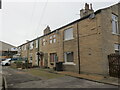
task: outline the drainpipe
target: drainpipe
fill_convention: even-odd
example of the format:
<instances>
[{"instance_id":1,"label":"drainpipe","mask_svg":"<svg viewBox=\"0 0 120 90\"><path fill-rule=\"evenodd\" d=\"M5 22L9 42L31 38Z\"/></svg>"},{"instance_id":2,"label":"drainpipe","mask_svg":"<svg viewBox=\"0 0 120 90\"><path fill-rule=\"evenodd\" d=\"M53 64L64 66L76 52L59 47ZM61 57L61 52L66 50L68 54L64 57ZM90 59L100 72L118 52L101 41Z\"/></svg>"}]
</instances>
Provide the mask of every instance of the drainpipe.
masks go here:
<instances>
[{"instance_id":1,"label":"drainpipe","mask_svg":"<svg viewBox=\"0 0 120 90\"><path fill-rule=\"evenodd\" d=\"M120 1L118 4L118 28L120 34ZM118 40L119 46L120 44L120 37L118 35ZM119 47L119 56L120 54L120 46Z\"/></svg>"},{"instance_id":2,"label":"drainpipe","mask_svg":"<svg viewBox=\"0 0 120 90\"><path fill-rule=\"evenodd\" d=\"M39 47L40 49L39 44L39 37L38 39L38 51L37 51L39 54ZM39 60L40 62L39 57L40 55L38 55L38 68L39 66Z\"/></svg>"},{"instance_id":3,"label":"drainpipe","mask_svg":"<svg viewBox=\"0 0 120 90\"><path fill-rule=\"evenodd\" d=\"M26 61L27 65L26 64L27 67L25 68L28 68L29 56L29 43L27 43L27 63Z\"/></svg>"},{"instance_id":4,"label":"drainpipe","mask_svg":"<svg viewBox=\"0 0 120 90\"><path fill-rule=\"evenodd\" d=\"M78 50L78 63L79 73L80 75L80 53L79 40L79 26L77 22L77 38Z\"/></svg>"}]
</instances>

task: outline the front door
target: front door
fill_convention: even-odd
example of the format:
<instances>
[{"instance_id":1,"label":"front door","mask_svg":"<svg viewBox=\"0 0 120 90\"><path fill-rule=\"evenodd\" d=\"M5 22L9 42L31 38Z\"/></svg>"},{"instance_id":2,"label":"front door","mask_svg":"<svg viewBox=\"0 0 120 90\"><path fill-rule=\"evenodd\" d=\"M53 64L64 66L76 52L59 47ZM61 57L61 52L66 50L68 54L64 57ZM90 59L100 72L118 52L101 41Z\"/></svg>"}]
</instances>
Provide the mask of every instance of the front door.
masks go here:
<instances>
[{"instance_id":1,"label":"front door","mask_svg":"<svg viewBox=\"0 0 120 90\"><path fill-rule=\"evenodd\" d=\"M43 56L40 56L40 66L43 67Z\"/></svg>"}]
</instances>

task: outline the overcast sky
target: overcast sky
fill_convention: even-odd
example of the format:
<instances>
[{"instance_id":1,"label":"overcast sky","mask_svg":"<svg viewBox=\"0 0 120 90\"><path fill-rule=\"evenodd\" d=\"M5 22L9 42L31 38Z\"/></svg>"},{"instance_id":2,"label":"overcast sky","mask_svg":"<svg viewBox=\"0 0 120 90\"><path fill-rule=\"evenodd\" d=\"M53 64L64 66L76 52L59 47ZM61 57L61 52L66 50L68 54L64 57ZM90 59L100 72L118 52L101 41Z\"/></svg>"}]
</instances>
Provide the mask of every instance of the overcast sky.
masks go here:
<instances>
[{"instance_id":1,"label":"overcast sky","mask_svg":"<svg viewBox=\"0 0 120 90\"><path fill-rule=\"evenodd\" d=\"M80 18L79 14L79 10L83 8L84 8L84 4L85 2L72 1L71 2L65 1L67 2L56 2L48 0L44 0L44 2L42 2L39 0L30 0L25 2L25 0L24 1L22 0L18 2L17 1L17 0L4 0L4 2L2 2L2 10L0 10L0 21L3 21L1 22L0 23L0 40L11 44L17 46L22 44L26 42L26 40L31 40L42 35L43 35L43 31L46 27L48 25L50 26L51 30L54 30L75 20ZM93 8L95 11L99 9L107 7L114 4L118 3L118 0L114 0L114 2L108 1L110 2L93 2L93 0L89 0L88 4L89 3L91 3L93 4Z\"/></svg>"}]
</instances>

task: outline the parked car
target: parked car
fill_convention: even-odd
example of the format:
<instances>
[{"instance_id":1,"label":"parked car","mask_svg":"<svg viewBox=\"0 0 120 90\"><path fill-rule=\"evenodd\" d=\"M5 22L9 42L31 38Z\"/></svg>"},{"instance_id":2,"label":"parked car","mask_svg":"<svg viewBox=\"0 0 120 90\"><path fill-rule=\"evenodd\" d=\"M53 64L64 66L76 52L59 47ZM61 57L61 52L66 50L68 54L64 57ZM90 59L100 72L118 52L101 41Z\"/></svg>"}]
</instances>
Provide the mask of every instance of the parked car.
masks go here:
<instances>
[{"instance_id":1,"label":"parked car","mask_svg":"<svg viewBox=\"0 0 120 90\"><path fill-rule=\"evenodd\" d=\"M2 61L1 60L1 64L4 66L6 66L10 65L11 61L11 58L7 58L9 59L6 59Z\"/></svg>"}]
</instances>

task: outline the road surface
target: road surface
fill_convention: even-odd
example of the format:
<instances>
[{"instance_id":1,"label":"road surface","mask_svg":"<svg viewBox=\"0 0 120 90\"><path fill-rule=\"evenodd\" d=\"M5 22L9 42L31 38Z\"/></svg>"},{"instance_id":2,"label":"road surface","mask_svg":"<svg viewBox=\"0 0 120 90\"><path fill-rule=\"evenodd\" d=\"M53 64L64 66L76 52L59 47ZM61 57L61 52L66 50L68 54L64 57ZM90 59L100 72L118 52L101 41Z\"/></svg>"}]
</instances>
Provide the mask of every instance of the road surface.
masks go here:
<instances>
[{"instance_id":1,"label":"road surface","mask_svg":"<svg viewBox=\"0 0 120 90\"><path fill-rule=\"evenodd\" d=\"M32 75L22 71L10 68L11 67L3 67L3 72L6 77L7 84L8 88L118 88L118 86L111 85L100 83L95 82L82 79L80 79L68 76L66 76L50 79L46 79L42 77Z\"/></svg>"}]
</instances>

